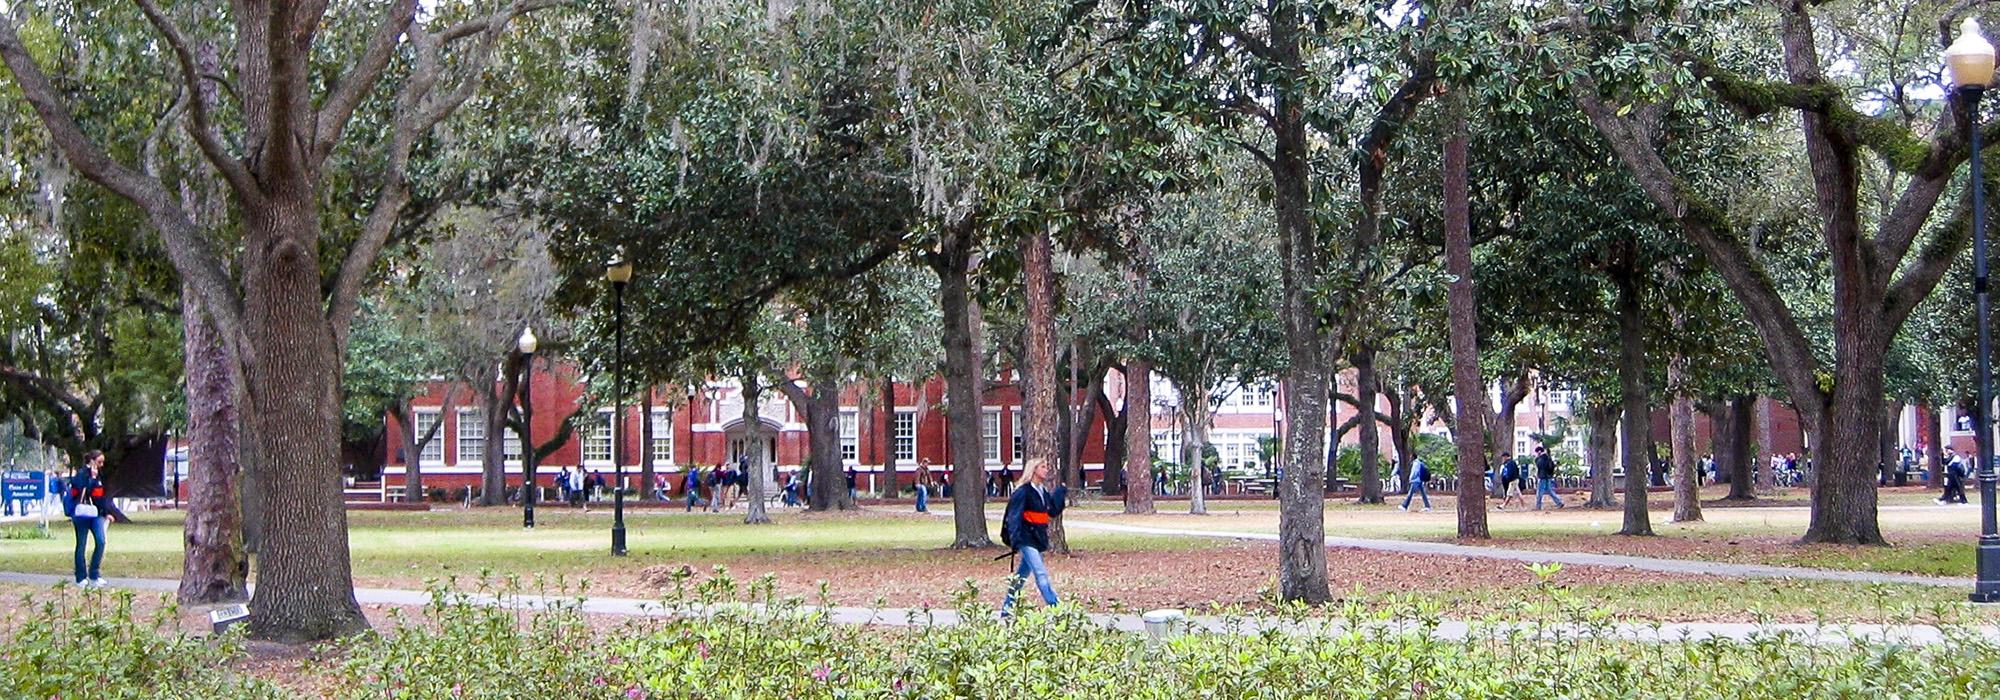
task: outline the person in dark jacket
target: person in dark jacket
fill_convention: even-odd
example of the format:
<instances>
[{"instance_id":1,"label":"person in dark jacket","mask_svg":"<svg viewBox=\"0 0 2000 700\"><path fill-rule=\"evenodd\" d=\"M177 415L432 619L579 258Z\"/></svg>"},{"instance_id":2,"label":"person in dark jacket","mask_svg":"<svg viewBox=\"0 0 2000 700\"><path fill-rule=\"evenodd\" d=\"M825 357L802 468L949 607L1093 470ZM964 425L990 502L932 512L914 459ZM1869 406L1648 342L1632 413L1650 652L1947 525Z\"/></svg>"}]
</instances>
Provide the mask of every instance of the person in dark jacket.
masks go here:
<instances>
[{"instance_id":1,"label":"person in dark jacket","mask_svg":"<svg viewBox=\"0 0 2000 700\"><path fill-rule=\"evenodd\" d=\"M1552 500L1558 510L1567 506L1556 492L1556 466L1552 458L1548 453L1547 447L1543 445L1537 445L1535 449L1536 456L1534 462L1536 467L1537 487L1537 497L1534 509L1541 510L1544 496Z\"/></svg>"},{"instance_id":2,"label":"person in dark jacket","mask_svg":"<svg viewBox=\"0 0 2000 700\"><path fill-rule=\"evenodd\" d=\"M100 588L106 585L100 574L107 533L107 524L111 517L111 507L103 483L94 476L105 460L101 451L93 450L86 454L84 463L69 480L66 494L75 535L74 564L74 580L79 586ZM87 543L90 537L95 537L95 545L86 568L84 555Z\"/></svg>"},{"instance_id":3,"label":"person in dark jacket","mask_svg":"<svg viewBox=\"0 0 2000 700\"><path fill-rule=\"evenodd\" d=\"M1032 576L1046 605L1053 606L1059 603L1042 556L1049 545L1048 525L1052 518L1060 516L1065 506L1068 489L1060 485L1049 487L1050 471L1047 460L1038 459L1030 460L1009 500L1003 521L1002 534L1003 542L1019 555L1019 564L1012 578L1002 608L1002 617L1011 616L1011 609L1020 590L1027 579Z\"/></svg>"}]
</instances>

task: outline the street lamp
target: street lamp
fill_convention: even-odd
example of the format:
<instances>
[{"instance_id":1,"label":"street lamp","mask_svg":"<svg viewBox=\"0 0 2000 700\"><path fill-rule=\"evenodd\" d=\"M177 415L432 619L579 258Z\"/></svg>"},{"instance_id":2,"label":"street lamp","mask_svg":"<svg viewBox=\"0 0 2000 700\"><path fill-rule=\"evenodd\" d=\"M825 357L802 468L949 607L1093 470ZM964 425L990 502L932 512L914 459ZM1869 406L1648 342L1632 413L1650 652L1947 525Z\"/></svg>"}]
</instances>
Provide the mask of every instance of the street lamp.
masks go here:
<instances>
[{"instance_id":1,"label":"street lamp","mask_svg":"<svg viewBox=\"0 0 2000 700\"><path fill-rule=\"evenodd\" d=\"M1971 145L1971 178L1974 244L1974 284L1978 326L1976 440L1982 499L1982 532L1977 550L1975 588L1970 600L1985 603L2000 602L2000 527L1996 526L1995 498L1997 474L1992 459L1991 385L1988 275L1980 127L1978 116L1979 102L1985 88L1992 83L1995 66L1995 47L1982 36L1976 19L1967 18L1961 26L1961 35L1946 49L1944 57L1954 85L1963 97Z\"/></svg>"},{"instance_id":2,"label":"street lamp","mask_svg":"<svg viewBox=\"0 0 2000 700\"><path fill-rule=\"evenodd\" d=\"M614 518L611 553L615 556L625 556L627 552L623 505L625 492L622 471L622 450L624 439L623 393L624 389L622 364L623 358L624 322L622 296L633 274L633 266L621 247L613 261L608 265L605 276L614 289L614 321L616 340L615 344L613 397L614 405L614 423L612 455L614 464Z\"/></svg>"},{"instance_id":3,"label":"street lamp","mask_svg":"<svg viewBox=\"0 0 2000 700\"><path fill-rule=\"evenodd\" d=\"M522 459L523 471L522 498L525 529L533 529L535 525L534 505L538 488L536 475L537 469L537 456L532 434L532 405L531 396L533 360L539 342L531 328L524 328L518 340L517 348L524 356L524 369L522 385L519 392L522 418L523 452Z\"/></svg>"}]
</instances>

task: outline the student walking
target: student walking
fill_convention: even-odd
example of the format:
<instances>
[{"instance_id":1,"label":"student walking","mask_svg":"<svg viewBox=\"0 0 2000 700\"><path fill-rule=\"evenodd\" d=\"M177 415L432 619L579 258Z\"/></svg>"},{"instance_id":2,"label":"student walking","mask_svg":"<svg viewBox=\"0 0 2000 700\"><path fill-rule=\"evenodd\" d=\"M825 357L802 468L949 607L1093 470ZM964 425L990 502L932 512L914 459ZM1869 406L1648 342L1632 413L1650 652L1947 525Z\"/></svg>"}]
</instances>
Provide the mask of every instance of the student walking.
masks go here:
<instances>
[{"instance_id":1,"label":"student walking","mask_svg":"<svg viewBox=\"0 0 2000 700\"><path fill-rule=\"evenodd\" d=\"M1432 508L1428 499L1427 486L1429 475L1428 468L1421 456L1417 456L1414 460L1411 467L1411 473L1404 503L1400 506L1399 510L1407 511L1414 497L1421 496L1423 505L1422 511L1429 512Z\"/></svg>"},{"instance_id":2,"label":"student walking","mask_svg":"<svg viewBox=\"0 0 2000 700\"><path fill-rule=\"evenodd\" d=\"M1067 487L1059 485L1049 489L1050 470L1046 460L1036 458L1029 462L1009 500L1002 526L1002 541L1019 556L1019 563L1011 579L1001 612L1003 619L1011 616L1011 609L1020 590L1027 579L1032 576L1046 605L1055 607L1059 602L1042 555L1048 547L1048 525L1053 517L1059 517L1065 507Z\"/></svg>"},{"instance_id":3,"label":"student walking","mask_svg":"<svg viewBox=\"0 0 2000 700\"><path fill-rule=\"evenodd\" d=\"M107 525L113 511L103 485L95 476L97 470L101 469L104 459L102 451L92 450L85 454L85 462L70 479L65 492L75 536L73 571L75 584L85 587L100 588L106 584L100 574L107 534ZM87 541L94 536L95 544L86 568L85 552Z\"/></svg>"},{"instance_id":4,"label":"student walking","mask_svg":"<svg viewBox=\"0 0 2000 700\"><path fill-rule=\"evenodd\" d=\"M916 472L915 496L916 500L915 511L921 513L928 513L927 507L929 492L929 486L931 475L928 460L920 460Z\"/></svg>"},{"instance_id":5,"label":"student walking","mask_svg":"<svg viewBox=\"0 0 2000 700\"><path fill-rule=\"evenodd\" d=\"M684 495L686 504L685 512L690 512L698 505L707 505L700 497L701 483L701 468L697 465L691 465L683 478Z\"/></svg>"},{"instance_id":6,"label":"student walking","mask_svg":"<svg viewBox=\"0 0 2000 700\"><path fill-rule=\"evenodd\" d=\"M1505 510L1508 504L1512 504L1518 507L1526 506L1521 491L1521 485L1524 480L1518 463L1511 453L1502 453L1504 460L1499 471L1500 490L1504 497L1498 509Z\"/></svg>"},{"instance_id":7,"label":"student walking","mask_svg":"<svg viewBox=\"0 0 2000 700\"><path fill-rule=\"evenodd\" d=\"M580 508L588 513L586 498L586 471L580 466L569 474L570 497L572 506Z\"/></svg>"},{"instance_id":8,"label":"student walking","mask_svg":"<svg viewBox=\"0 0 2000 700\"><path fill-rule=\"evenodd\" d=\"M1549 455L1545 445L1538 445L1535 449L1536 456L1535 461L1537 482L1537 496L1535 510L1541 510L1543 499L1545 495L1554 502L1557 509L1567 507L1556 493L1556 486L1555 463Z\"/></svg>"},{"instance_id":9,"label":"student walking","mask_svg":"<svg viewBox=\"0 0 2000 700\"><path fill-rule=\"evenodd\" d=\"M1944 467L1944 498L1938 498L1938 504L1961 504L1966 501L1966 458L1960 454L1952 454L1952 461Z\"/></svg>"}]
</instances>

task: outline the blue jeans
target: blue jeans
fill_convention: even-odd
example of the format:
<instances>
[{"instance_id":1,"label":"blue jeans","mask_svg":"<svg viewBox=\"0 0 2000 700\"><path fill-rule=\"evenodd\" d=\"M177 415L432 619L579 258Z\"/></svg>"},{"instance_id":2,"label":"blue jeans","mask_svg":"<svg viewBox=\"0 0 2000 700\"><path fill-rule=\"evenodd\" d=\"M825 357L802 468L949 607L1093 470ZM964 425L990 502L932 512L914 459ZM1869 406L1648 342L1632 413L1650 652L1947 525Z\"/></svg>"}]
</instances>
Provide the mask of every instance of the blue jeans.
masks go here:
<instances>
[{"instance_id":1,"label":"blue jeans","mask_svg":"<svg viewBox=\"0 0 2000 700\"><path fill-rule=\"evenodd\" d=\"M927 486L921 485L916 486L916 504L915 508L917 512L927 512L928 494L928 490Z\"/></svg>"},{"instance_id":2,"label":"blue jeans","mask_svg":"<svg viewBox=\"0 0 2000 700\"><path fill-rule=\"evenodd\" d=\"M1402 508L1407 509L1414 497L1421 496L1424 509L1429 509L1431 505L1428 499L1427 486L1424 482L1412 480Z\"/></svg>"},{"instance_id":3,"label":"blue jeans","mask_svg":"<svg viewBox=\"0 0 2000 700\"><path fill-rule=\"evenodd\" d=\"M1003 614L1009 613L1021 588L1027 579L1032 576L1046 605L1053 606L1058 604L1058 598L1052 587L1050 576L1040 552L1036 548L1023 546L1018 551L1020 561L1016 571L1010 580L1009 588L1004 601L1002 610Z\"/></svg>"},{"instance_id":4,"label":"blue jeans","mask_svg":"<svg viewBox=\"0 0 2000 700\"><path fill-rule=\"evenodd\" d=\"M1544 495L1555 502L1557 507L1564 507L1564 503L1556 493L1556 479L1538 479L1537 490L1536 509L1541 509Z\"/></svg>"},{"instance_id":5,"label":"blue jeans","mask_svg":"<svg viewBox=\"0 0 2000 700\"><path fill-rule=\"evenodd\" d=\"M78 583L99 577L106 539L107 531L106 518L102 517L72 518L76 541L74 555L74 578ZM90 535L95 537L95 547L86 570L84 555L87 539Z\"/></svg>"}]
</instances>

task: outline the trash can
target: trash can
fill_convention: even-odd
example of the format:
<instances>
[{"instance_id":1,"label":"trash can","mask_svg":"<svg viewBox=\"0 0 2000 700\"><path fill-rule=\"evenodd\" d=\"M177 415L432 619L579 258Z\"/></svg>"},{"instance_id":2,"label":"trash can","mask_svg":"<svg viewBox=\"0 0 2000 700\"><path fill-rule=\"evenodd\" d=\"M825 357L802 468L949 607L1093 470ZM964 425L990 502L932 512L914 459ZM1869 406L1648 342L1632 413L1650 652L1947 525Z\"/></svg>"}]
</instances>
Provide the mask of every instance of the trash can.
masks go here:
<instances>
[{"instance_id":1,"label":"trash can","mask_svg":"<svg viewBox=\"0 0 2000 700\"><path fill-rule=\"evenodd\" d=\"M1165 639L1181 634L1185 624L1185 617L1182 611L1178 609L1163 609L1146 612L1142 617L1149 644L1156 644Z\"/></svg>"}]
</instances>

